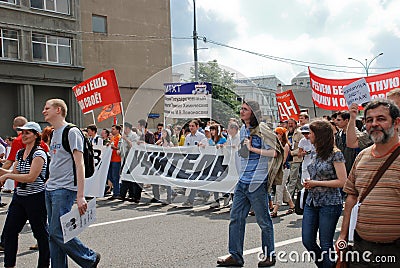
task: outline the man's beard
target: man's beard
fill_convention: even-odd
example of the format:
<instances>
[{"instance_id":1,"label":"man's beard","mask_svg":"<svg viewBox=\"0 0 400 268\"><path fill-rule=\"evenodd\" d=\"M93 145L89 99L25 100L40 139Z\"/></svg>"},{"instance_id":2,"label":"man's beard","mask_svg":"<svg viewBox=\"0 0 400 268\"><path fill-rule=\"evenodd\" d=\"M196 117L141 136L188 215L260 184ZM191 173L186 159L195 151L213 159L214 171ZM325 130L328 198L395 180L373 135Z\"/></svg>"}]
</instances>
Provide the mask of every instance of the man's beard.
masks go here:
<instances>
[{"instance_id":1,"label":"man's beard","mask_svg":"<svg viewBox=\"0 0 400 268\"><path fill-rule=\"evenodd\" d=\"M390 138L392 138L394 135L394 125L393 125L387 130L382 129L384 128L378 127L372 127L369 131L369 138L375 143L377 143L384 144L388 142ZM373 132L375 132L376 131L380 131L384 134L382 135L378 135L378 136L370 134Z\"/></svg>"}]
</instances>

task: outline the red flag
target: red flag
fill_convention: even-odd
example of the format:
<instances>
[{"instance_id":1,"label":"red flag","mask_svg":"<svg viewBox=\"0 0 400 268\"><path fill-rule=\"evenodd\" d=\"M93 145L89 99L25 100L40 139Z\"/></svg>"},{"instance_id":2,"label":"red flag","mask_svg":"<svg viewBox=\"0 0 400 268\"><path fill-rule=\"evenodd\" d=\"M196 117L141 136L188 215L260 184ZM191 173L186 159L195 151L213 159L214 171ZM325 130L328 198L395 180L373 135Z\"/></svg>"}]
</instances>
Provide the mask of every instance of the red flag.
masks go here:
<instances>
[{"instance_id":1,"label":"red flag","mask_svg":"<svg viewBox=\"0 0 400 268\"><path fill-rule=\"evenodd\" d=\"M102 110L98 116L98 122L100 122L107 119L108 118L116 115L121 113L121 107L119 102L117 103L115 103L104 106Z\"/></svg>"},{"instance_id":2,"label":"red flag","mask_svg":"<svg viewBox=\"0 0 400 268\"><path fill-rule=\"evenodd\" d=\"M298 119L300 112L297 102L293 93L291 89L281 93L277 93L276 96L278 107L279 112L280 120L285 121L283 120L287 120L290 118L294 118L292 119L298 120Z\"/></svg>"},{"instance_id":3,"label":"red flag","mask_svg":"<svg viewBox=\"0 0 400 268\"><path fill-rule=\"evenodd\" d=\"M108 70L90 78L72 88L78 103L83 113L86 113L109 104L121 102L121 98L117 82L115 75L114 70Z\"/></svg>"}]
</instances>

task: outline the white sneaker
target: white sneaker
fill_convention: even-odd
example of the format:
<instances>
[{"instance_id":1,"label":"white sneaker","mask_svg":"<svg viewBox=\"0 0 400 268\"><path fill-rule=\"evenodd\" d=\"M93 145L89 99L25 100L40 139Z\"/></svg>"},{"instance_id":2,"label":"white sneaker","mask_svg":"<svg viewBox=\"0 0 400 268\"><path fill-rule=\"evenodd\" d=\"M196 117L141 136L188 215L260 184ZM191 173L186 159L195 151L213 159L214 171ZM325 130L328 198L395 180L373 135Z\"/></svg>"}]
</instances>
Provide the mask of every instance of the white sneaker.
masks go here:
<instances>
[{"instance_id":1,"label":"white sneaker","mask_svg":"<svg viewBox=\"0 0 400 268\"><path fill-rule=\"evenodd\" d=\"M189 201L185 201L182 205L182 207L191 208L193 207L193 204Z\"/></svg>"},{"instance_id":2,"label":"white sneaker","mask_svg":"<svg viewBox=\"0 0 400 268\"><path fill-rule=\"evenodd\" d=\"M228 206L232 198L232 197L229 193L229 196L225 197L224 196L224 201L223 205L224 207Z\"/></svg>"},{"instance_id":3,"label":"white sneaker","mask_svg":"<svg viewBox=\"0 0 400 268\"><path fill-rule=\"evenodd\" d=\"M219 208L220 207L220 203L218 201L214 201L210 206L210 208Z\"/></svg>"}]
</instances>

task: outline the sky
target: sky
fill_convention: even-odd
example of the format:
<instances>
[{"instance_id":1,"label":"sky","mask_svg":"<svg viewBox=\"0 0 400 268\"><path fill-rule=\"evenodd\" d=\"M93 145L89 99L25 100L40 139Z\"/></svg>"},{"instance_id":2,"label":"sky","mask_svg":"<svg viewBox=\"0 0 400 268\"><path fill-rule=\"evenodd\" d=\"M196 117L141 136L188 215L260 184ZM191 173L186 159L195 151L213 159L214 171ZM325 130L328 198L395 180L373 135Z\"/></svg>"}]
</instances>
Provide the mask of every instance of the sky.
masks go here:
<instances>
[{"instance_id":1,"label":"sky","mask_svg":"<svg viewBox=\"0 0 400 268\"><path fill-rule=\"evenodd\" d=\"M335 79L365 77L365 70L362 64L366 65L365 60L369 63L377 54L384 53L370 64L369 71L370 75L383 73L400 69L400 0L281 0L196 0L197 32L201 38L198 42L198 61L203 62L216 60L221 66L225 66L247 77L274 75L286 84L291 84L291 79L310 66L313 73L321 77ZM170 0L171 6L172 56L174 65L193 61L193 0ZM348 59L350 56L360 62ZM208 41L203 43L203 37ZM240 51L245 50L252 53Z\"/></svg>"}]
</instances>

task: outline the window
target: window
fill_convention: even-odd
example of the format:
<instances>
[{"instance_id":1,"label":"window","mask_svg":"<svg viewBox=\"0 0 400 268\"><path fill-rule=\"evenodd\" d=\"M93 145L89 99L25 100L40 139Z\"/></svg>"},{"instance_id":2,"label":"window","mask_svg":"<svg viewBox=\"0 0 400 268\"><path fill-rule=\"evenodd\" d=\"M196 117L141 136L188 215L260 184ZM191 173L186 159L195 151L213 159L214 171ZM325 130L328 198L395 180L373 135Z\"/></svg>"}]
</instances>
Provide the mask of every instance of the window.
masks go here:
<instances>
[{"instance_id":1,"label":"window","mask_svg":"<svg viewBox=\"0 0 400 268\"><path fill-rule=\"evenodd\" d=\"M17 3L18 5L18 0L0 0L0 3L3 2L16 5Z\"/></svg>"},{"instance_id":2,"label":"window","mask_svg":"<svg viewBox=\"0 0 400 268\"><path fill-rule=\"evenodd\" d=\"M95 33L107 33L107 17L103 16L96 15L92 15L92 31Z\"/></svg>"},{"instance_id":3,"label":"window","mask_svg":"<svg viewBox=\"0 0 400 268\"><path fill-rule=\"evenodd\" d=\"M0 56L4 58L17 59L19 58L18 51L19 51L18 47L19 47L18 39L18 35L17 31L13 30L0 29Z\"/></svg>"},{"instance_id":4,"label":"window","mask_svg":"<svg viewBox=\"0 0 400 268\"><path fill-rule=\"evenodd\" d=\"M70 7L69 0L31 0L31 7L34 8L57 12L59 13L70 14Z\"/></svg>"},{"instance_id":5,"label":"window","mask_svg":"<svg viewBox=\"0 0 400 268\"><path fill-rule=\"evenodd\" d=\"M67 64L71 64L71 40L68 38L52 36L40 34L33 33L32 36L33 58L34 61L40 61L56 63Z\"/></svg>"}]
</instances>

